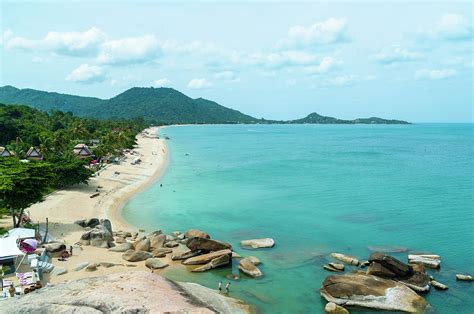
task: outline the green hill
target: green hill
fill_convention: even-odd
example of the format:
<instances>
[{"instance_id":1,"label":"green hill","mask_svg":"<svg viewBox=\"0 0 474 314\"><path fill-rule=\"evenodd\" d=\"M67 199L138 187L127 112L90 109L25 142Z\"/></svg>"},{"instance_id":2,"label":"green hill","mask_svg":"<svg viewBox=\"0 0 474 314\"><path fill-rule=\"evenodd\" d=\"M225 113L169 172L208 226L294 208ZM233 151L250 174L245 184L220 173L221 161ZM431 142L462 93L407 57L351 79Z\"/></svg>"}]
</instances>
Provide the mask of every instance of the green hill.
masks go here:
<instances>
[{"instance_id":1,"label":"green hill","mask_svg":"<svg viewBox=\"0 0 474 314\"><path fill-rule=\"evenodd\" d=\"M279 121L259 119L244 114L236 110L222 106L215 102L201 98L193 99L172 88L152 88L134 87L112 98L106 100L92 97L85 97L28 89L19 89L12 86L0 87L0 102L11 104L21 104L30 106L43 111L50 112L56 110L72 113L77 116L104 119L128 119L140 117L144 117L146 121L158 124L228 124L241 123L250 124L254 123L325 124L406 124L407 122L403 121L374 118L346 120L323 116L313 113L302 119L286 121Z\"/></svg>"}]
</instances>

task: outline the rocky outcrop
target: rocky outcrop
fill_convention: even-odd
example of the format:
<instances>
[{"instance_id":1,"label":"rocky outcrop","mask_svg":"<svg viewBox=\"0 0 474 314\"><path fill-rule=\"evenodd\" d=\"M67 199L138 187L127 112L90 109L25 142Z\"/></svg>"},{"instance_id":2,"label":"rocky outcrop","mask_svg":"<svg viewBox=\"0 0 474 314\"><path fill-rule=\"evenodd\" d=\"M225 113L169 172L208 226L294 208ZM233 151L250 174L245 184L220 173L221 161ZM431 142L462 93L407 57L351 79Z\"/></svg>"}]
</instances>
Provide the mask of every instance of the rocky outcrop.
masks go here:
<instances>
[{"instance_id":1,"label":"rocky outcrop","mask_svg":"<svg viewBox=\"0 0 474 314\"><path fill-rule=\"evenodd\" d=\"M379 264L384 268L379 271L382 273L386 270L388 275L394 274L395 276L402 277L410 276L413 272L413 268L411 266L404 263L391 256L380 253L372 253L368 259L372 266L374 264ZM393 276L386 276L389 277L395 277Z\"/></svg>"},{"instance_id":2,"label":"rocky outcrop","mask_svg":"<svg viewBox=\"0 0 474 314\"><path fill-rule=\"evenodd\" d=\"M214 240L204 238L196 237L192 237L194 238L190 238L186 243L186 246L192 251L200 250L205 252L209 252L222 250L227 249L232 249L232 246L230 244Z\"/></svg>"},{"instance_id":3,"label":"rocky outcrop","mask_svg":"<svg viewBox=\"0 0 474 314\"><path fill-rule=\"evenodd\" d=\"M242 240L240 243L243 248L249 249L268 248L272 248L275 244L274 240L270 238L262 238L260 239Z\"/></svg>"},{"instance_id":4,"label":"rocky outcrop","mask_svg":"<svg viewBox=\"0 0 474 314\"><path fill-rule=\"evenodd\" d=\"M352 274L329 276L325 279L320 290L321 296L325 298L328 302L333 302L339 305L350 306L354 306L372 309L416 313L422 312L428 307L428 303L421 297L408 287L395 281L374 276L363 273L354 273Z\"/></svg>"},{"instance_id":5,"label":"rocky outcrop","mask_svg":"<svg viewBox=\"0 0 474 314\"><path fill-rule=\"evenodd\" d=\"M192 272L201 272L216 268L222 266L228 265L230 263L231 257L230 255L226 254L227 255L222 255L213 259L208 263L202 266L193 269Z\"/></svg>"},{"instance_id":6,"label":"rocky outcrop","mask_svg":"<svg viewBox=\"0 0 474 314\"><path fill-rule=\"evenodd\" d=\"M352 256L347 255L340 253L331 253L331 256L336 259L341 261L346 264L354 266L358 266L360 263L358 259Z\"/></svg>"},{"instance_id":7,"label":"rocky outcrop","mask_svg":"<svg viewBox=\"0 0 474 314\"><path fill-rule=\"evenodd\" d=\"M210 238L209 234L200 230L194 229L189 229L185 234L185 238L191 238L195 237L204 238L210 239Z\"/></svg>"},{"instance_id":8,"label":"rocky outcrop","mask_svg":"<svg viewBox=\"0 0 474 314\"><path fill-rule=\"evenodd\" d=\"M206 264L213 260L214 259L219 257L223 255L229 255L229 259L231 257L231 253L232 253L230 249L223 249L225 250L221 250L193 257L187 259L182 262L185 265L195 265Z\"/></svg>"},{"instance_id":9,"label":"rocky outcrop","mask_svg":"<svg viewBox=\"0 0 474 314\"><path fill-rule=\"evenodd\" d=\"M246 257L242 259L241 259L239 263L239 270L243 272L243 273L247 275L255 278L257 277L261 277L263 274L259 268L253 263L252 259Z\"/></svg>"},{"instance_id":10,"label":"rocky outcrop","mask_svg":"<svg viewBox=\"0 0 474 314\"><path fill-rule=\"evenodd\" d=\"M112 231L111 223L107 218L101 221L103 222L94 226L94 228L82 234L80 241L81 245L89 245L97 247L106 248L113 246L114 239Z\"/></svg>"},{"instance_id":11,"label":"rocky outcrop","mask_svg":"<svg viewBox=\"0 0 474 314\"><path fill-rule=\"evenodd\" d=\"M122 256L123 259L130 262L137 262L146 260L153 257L153 254L149 252L143 251L127 250Z\"/></svg>"},{"instance_id":12,"label":"rocky outcrop","mask_svg":"<svg viewBox=\"0 0 474 314\"><path fill-rule=\"evenodd\" d=\"M410 254L409 256L408 254L408 259L409 263L420 264L422 264L427 267L435 269L440 268L441 260L439 255L421 254Z\"/></svg>"},{"instance_id":13,"label":"rocky outcrop","mask_svg":"<svg viewBox=\"0 0 474 314\"><path fill-rule=\"evenodd\" d=\"M253 311L250 306L239 300L220 295L215 291L196 284L172 282L150 272L125 272L105 276L85 278L42 288L20 298L12 298L2 302L1 312L12 313L157 313L248 313Z\"/></svg>"}]
</instances>

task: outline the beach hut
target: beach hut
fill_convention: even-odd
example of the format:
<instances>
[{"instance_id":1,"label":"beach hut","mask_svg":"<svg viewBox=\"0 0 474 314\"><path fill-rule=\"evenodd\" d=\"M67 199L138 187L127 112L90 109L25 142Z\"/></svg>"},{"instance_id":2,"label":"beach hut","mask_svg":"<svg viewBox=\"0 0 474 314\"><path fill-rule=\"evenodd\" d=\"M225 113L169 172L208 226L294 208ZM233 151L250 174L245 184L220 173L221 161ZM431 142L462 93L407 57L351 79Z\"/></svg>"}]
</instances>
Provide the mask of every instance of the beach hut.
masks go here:
<instances>
[{"instance_id":1,"label":"beach hut","mask_svg":"<svg viewBox=\"0 0 474 314\"><path fill-rule=\"evenodd\" d=\"M35 229L23 228L16 228L9 230L5 236L3 237L15 237L21 240L26 239L35 239L36 237L36 233Z\"/></svg>"},{"instance_id":2,"label":"beach hut","mask_svg":"<svg viewBox=\"0 0 474 314\"><path fill-rule=\"evenodd\" d=\"M18 259L24 256L26 254L20 250L18 246L18 237L11 236L4 238L0 238L0 265L9 266L11 270L16 271L19 264Z\"/></svg>"},{"instance_id":3,"label":"beach hut","mask_svg":"<svg viewBox=\"0 0 474 314\"><path fill-rule=\"evenodd\" d=\"M0 157L8 157L12 156L12 153L5 147L1 147L0 145Z\"/></svg>"},{"instance_id":4,"label":"beach hut","mask_svg":"<svg viewBox=\"0 0 474 314\"><path fill-rule=\"evenodd\" d=\"M73 153L74 151L74 154L81 158L87 158L92 156L92 154L89 148L86 144L77 144L74 148Z\"/></svg>"},{"instance_id":5,"label":"beach hut","mask_svg":"<svg viewBox=\"0 0 474 314\"><path fill-rule=\"evenodd\" d=\"M27 151L26 156L28 159L37 160L43 160L43 156L40 151L40 150L34 147L29 147L31 148Z\"/></svg>"}]
</instances>

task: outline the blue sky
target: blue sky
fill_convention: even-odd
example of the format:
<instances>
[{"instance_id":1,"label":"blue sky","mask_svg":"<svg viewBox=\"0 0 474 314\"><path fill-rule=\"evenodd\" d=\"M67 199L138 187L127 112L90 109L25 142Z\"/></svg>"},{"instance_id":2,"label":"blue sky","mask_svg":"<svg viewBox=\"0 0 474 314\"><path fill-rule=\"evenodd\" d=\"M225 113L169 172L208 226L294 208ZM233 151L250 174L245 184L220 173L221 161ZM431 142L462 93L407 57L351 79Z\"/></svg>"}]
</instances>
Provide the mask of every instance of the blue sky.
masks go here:
<instances>
[{"instance_id":1,"label":"blue sky","mask_svg":"<svg viewBox=\"0 0 474 314\"><path fill-rule=\"evenodd\" d=\"M133 86L161 86L172 87L194 98L204 97L257 117L276 119L300 118L312 112L344 118L378 116L420 122L473 122L473 8L471 2L356 2L217 2L85 1L51 2L1 1L1 71L0 84L104 98L109 98Z\"/></svg>"}]
</instances>

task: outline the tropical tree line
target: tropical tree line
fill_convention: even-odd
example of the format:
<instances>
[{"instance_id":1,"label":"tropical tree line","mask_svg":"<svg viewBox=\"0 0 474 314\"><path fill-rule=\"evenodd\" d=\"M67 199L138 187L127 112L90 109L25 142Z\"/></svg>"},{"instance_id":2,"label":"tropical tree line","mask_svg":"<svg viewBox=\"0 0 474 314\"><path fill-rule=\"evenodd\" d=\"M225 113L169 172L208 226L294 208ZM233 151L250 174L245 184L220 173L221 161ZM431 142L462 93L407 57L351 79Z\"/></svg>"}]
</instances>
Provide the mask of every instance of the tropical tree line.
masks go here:
<instances>
[{"instance_id":1,"label":"tropical tree line","mask_svg":"<svg viewBox=\"0 0 474 314\"><path fill-rule=\"evenodd\" d=\"M47 113L25 106L0 104L0 146L5 147L12 153L12 157L0 157L0 215L8 213L13 217L14 226L20 225L23 211L26 207L41 200L44 195L56 189L87 182L93 172L88 166L92 159L99 159L103 157L120 154L123 149L132 148L135 143L136 134L146 127L144 120L139 118L132 120L100 120L76 117L71 114L58 111ZM88 158L80 158L74 154L73 149L78 143L91 144L89 148L95 156ZM26 160L26 153L30 147L35 147L43 157L42 160Z\"/></svg>"}]
</instances>

